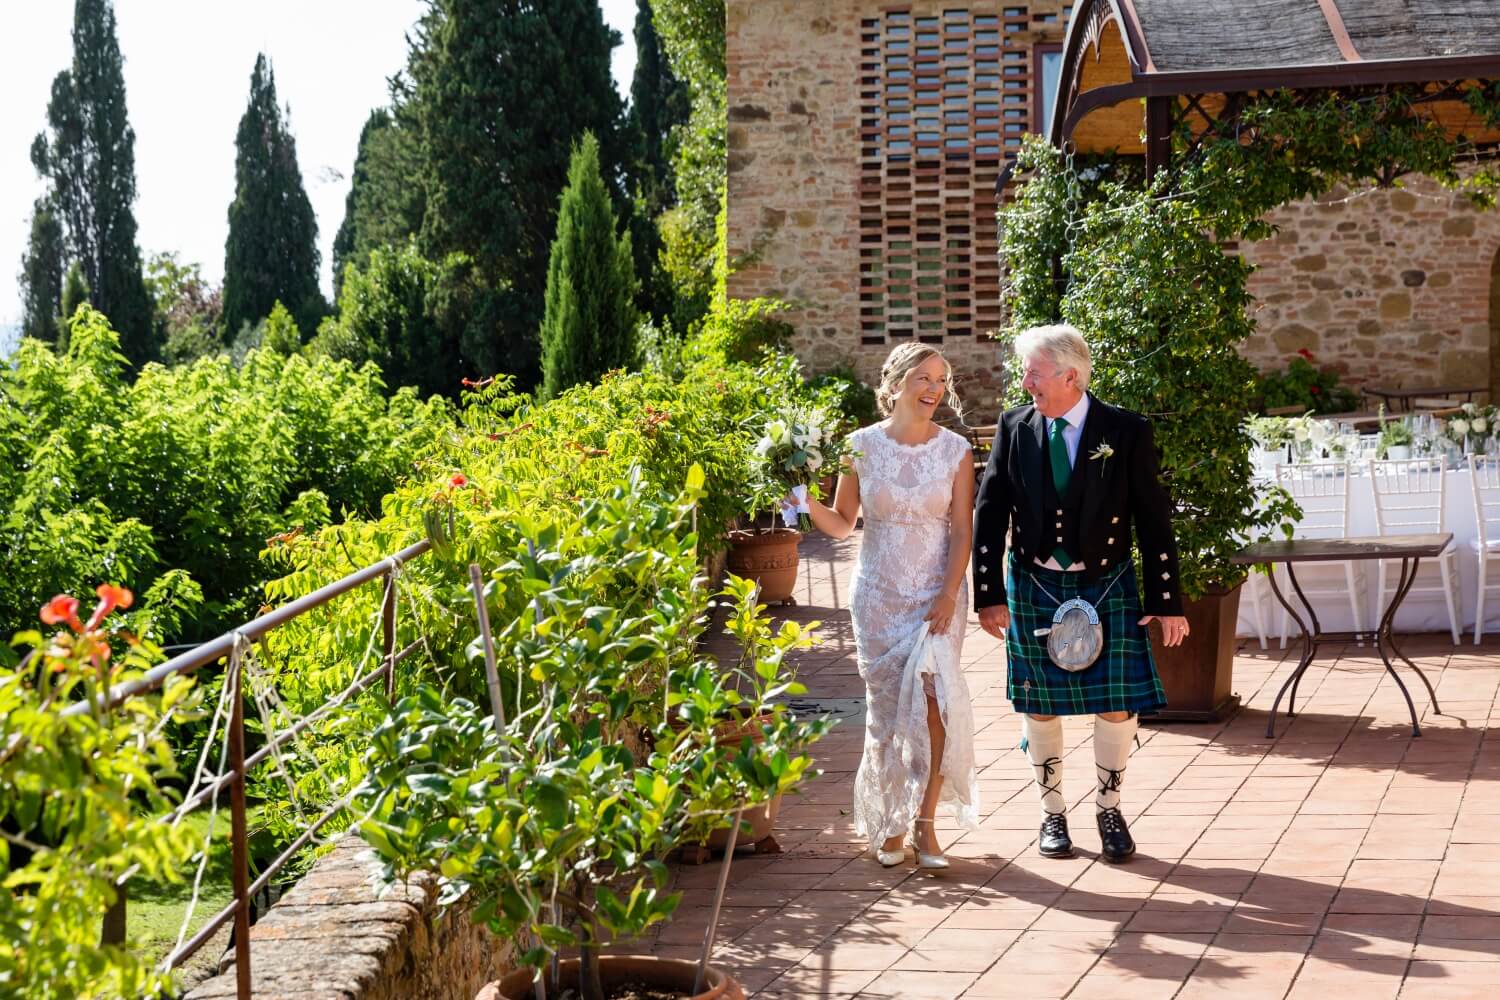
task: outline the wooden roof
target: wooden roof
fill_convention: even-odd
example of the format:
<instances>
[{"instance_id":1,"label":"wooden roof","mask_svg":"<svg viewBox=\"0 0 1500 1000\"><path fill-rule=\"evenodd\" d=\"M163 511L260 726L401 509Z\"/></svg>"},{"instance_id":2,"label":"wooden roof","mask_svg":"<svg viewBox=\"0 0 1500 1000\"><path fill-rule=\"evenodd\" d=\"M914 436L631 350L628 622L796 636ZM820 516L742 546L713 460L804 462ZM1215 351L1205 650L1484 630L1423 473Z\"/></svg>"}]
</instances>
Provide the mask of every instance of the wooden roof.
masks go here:
<instances>
[{"instance_id":1,"label":"wooden roof","mask_svg":"<svg viewBox=\"0 0 1500 1000\"><path fill-rule=\"evenodd\" d=\"M1194 96L1201 102L1219 95L1283 88L1316 89L1500 79L1500 0L1079 0L1069 25L1050 139L1056 144L1067 140L1082 152L1143 152L1141 98ZM1500 141L1500 135L1476 137L1466 108L1458 101L1438 101L1429 107L1455 134L1466 131L1476 141Z\"/></svg>"}]
</instances>

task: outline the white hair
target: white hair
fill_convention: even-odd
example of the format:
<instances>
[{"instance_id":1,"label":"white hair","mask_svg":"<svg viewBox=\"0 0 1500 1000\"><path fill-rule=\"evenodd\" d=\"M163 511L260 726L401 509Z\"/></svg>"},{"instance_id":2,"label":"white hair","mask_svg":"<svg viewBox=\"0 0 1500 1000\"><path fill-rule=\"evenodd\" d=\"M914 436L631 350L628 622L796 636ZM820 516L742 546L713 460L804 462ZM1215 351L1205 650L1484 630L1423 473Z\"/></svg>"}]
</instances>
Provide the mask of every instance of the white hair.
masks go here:
<instances>
[{"instance_id":1,"label":"white hair","mask_svg":"<svg viewBox=\"0 0 1500 1000\"><path fill-rule=\"evenodd\" d=\"M1087 390L1091 374L1091 352L1082 334L1075 326L1067 324L1057 324L1029 328L1016 337L1013 347L1016 357L1024 361L1044 357L1064 370L1071 368L1077 371L1076 385L1081 390Z\"/></svg>"}]
</instances>

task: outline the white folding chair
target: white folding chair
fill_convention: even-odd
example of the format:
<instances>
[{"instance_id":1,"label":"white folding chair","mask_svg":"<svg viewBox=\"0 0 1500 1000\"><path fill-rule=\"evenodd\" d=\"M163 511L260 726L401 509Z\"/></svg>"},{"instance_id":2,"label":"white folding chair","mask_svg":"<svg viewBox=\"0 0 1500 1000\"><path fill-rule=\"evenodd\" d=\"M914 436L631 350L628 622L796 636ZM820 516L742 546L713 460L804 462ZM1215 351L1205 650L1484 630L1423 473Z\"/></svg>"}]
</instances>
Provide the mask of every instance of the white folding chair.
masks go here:
<instances>
[{"instance_id":1,"label":"white folding chair","mask_svg":"<svg viewBox=\"0 0 1500 1000\"><path fill-rule=\"evenodd\" d=\"M1348 462L1326 461L1277 466L1277 482L1290 493L1302 510L1303 516L1293 530L1296 539L1327 539L1348 537L1351 468ZM1340 563L1306 564L1298 568L1298 581L1303 594L1311 601L1314 597L1345 598L1349 601L1355 632L1368 632L1363 597L1367 591L1364 563L1351 560ZM1322 566L1342 570L1342 581L1335 580L1321 586L1312 587L1302 582L1304 577L1316 574ZM1281 646L1286 647L1290 617L1283 607L1280 624Z\"/></svg>"},{"instance_id":2,"label":"white folding chair","mask_svg":"<svg viewBox=\"0 0 1500 1000\"><path fill-rule=\"evenodd\" d=\"M1500 579L1492 584L1488 582L1488 566L1491 560L1500 560L1500 457L1489 455L1470 455L1469 461L1477 530L1477 535L1472 544L1477 556L1478 582L1474 628L1474 644L1479 645L1484 630L1487 587L1500 587Z\"/></svg>"},{"instance_id":3,"label":"white folding chair","mask_svg":"<svg viewBox=\"0 0 1500 1000\"><path fill-rule=\"evenodd\" d=\"M1442 461L1433 457L1403 460L1371 461L1369 465L1374 493L1377 532L1382 535L1442 532L1446 530L1444 506L1446 481ZM1407 593L1442 593L1446 604L1454 645L1460 643L1461 627L1457 609L1461 602L1456 545L1451 544L1436 558L1440 579L1437 585L1415 586ZM1389 560L1380 560L1377 572L1378 607L1386 608ZM1395 591L1393 580L1388 590Z\"/></svg>"}]
</instances>

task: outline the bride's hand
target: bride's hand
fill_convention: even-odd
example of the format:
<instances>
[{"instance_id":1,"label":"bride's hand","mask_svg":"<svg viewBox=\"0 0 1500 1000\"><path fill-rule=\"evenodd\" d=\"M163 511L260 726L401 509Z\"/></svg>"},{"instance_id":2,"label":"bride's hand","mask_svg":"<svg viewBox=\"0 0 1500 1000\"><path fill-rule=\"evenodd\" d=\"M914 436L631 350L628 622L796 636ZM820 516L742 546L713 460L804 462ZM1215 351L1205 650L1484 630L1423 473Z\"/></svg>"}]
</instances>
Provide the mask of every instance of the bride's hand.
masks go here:
<instances>
[{"instance_id":1,"label":"bride's hand","mask_svg":"<svg viewBox=\"0 0 1500 1000\"><path fill-rule=\"evenodd\" d=\"M924 619L929 625L930 634L941 635L946 633L956 609L956 599L951 595L945 592L938 595Z\"/></svg>"},{"instance_id":2,"label":"bride's hand","mask_svg":"<svg viewBox=\"0 0 1500 1000\"><path fill-rule=\"evenodd\" d=\"M780 501L781 509L786 512L796 512L801 505L795 492L789 491Z\"/></svg>"}]
</instances>

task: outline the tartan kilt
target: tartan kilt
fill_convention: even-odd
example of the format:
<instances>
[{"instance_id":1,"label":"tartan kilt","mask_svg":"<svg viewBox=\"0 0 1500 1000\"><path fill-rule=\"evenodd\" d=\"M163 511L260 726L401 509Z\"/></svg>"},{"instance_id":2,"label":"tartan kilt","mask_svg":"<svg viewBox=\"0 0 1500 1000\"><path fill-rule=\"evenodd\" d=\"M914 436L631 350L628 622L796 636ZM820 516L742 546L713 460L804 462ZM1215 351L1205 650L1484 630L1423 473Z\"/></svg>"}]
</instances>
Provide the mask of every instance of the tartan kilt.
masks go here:
<instances>
[{"instance_id":1,"label":"tartan kilt","mask_svg":"<svg viewBox=\"0 0 1500 1000\"><path fill-rule=\"evenodd\" d=\"M1166 706L1166 698L1155 667L1146 627L1138 624L1142 614L1134 565L1128 566L1100 605L1099 597L1115 578L1113 574L1088 583L1080 572L1057 571L1034 565L1022 567L1012 553L1008 562L1008 604L1011 622L1007 633L1008 695L1018 712L1040 715L1077 715L1114 712L1148 714ZM1035 630L1049 627L1059 602L1079 597L1096 605L1103 631L1103 648L1098 659L1083 671L1069 672L1054 665L1047 653L1045 636L1035 636ZM1038 583L1058 599L1054 600L1039 588Z\"/></svg>"}]
</instances>

